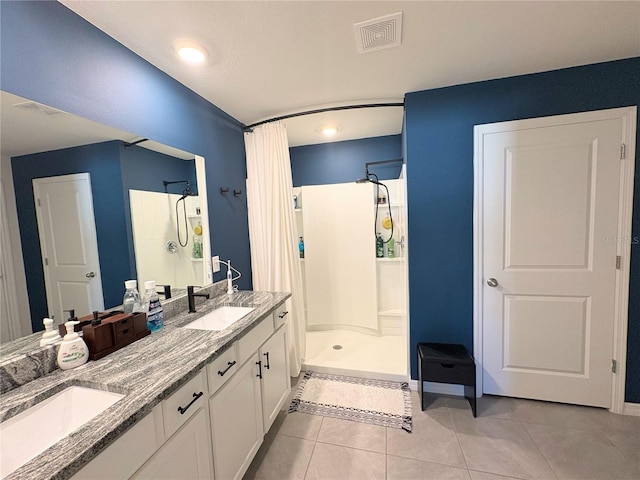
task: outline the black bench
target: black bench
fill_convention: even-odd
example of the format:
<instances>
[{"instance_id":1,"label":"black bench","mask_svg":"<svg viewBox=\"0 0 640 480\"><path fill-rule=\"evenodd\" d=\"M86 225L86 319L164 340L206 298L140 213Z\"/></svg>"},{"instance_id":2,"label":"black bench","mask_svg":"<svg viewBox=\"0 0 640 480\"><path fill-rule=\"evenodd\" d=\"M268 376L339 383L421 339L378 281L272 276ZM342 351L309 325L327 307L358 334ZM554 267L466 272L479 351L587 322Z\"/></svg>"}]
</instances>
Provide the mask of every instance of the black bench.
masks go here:
<instances>
[{"instance_id":1,"label":"black bench","mask_svg":"<svg viewBox=\"0 0 640 480\"><path fill-rule=\"evenodd\" d=\"M476 375L474 359L463 345L455 344L431 343L418 343L418 378L421 407L425 411L425 399L423 388L423 381L453 384L460 384L464 386L464 394L471 406L473 415L476 418Z\"/></svg>"}]
</instances>

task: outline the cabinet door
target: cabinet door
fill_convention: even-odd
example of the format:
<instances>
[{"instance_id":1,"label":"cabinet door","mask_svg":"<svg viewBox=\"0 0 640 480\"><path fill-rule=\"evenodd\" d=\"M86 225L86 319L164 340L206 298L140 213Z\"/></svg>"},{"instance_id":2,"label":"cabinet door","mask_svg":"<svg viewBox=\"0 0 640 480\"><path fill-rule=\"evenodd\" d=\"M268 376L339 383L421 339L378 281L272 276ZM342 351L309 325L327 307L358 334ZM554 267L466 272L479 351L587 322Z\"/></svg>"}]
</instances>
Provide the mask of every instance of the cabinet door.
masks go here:
<instances>
[{"instance_id":1,"label":"cabinet door","mask_svg":"<svg viewBox=\"0 0 640 480\"><path fill-rule=\"evenodd\" d=\"M263 365L262 398L264 425L264 433L269 430L290 392L290 380L286 340L285 327L282 327L260 348L259 353Z\"/></svg>"},{"instance_id":2,"label":"cabinet door","mask_svg":"<svg viewBox=\"0 0 640 480\"><path fill-rule=\"evenodd\" d=\"M217 479L223 480L240 479L249 466L263 439L262 408L258 360L258 356L255 352L240 369L210 400L210 411L215 475Z\"/></svg>"},{"instance_id":3,"label":"cabinet door","mask_svg":"<svg viewBox=\"0 0 640 480\"><path fill-rule=\"evenodd\" d=\"M148 458L152 456L164 439L156 433L156 429L162 430L162 417L161 408L158 404L152 412L137 423L73 476L71 480L110 480L120 478L128 478L140 468Z\"/></svg>"},{"instance_id":4,"label":"cabinet door","mask_svg":"<svg viewBox=\"0 0 640 480\"><path fill-rule=\"evenodd\" d=\"M189 479L208 480L213 479L211 447L206 411L202 408L193 414L191 419L177 431L132 478L139 479L178 479L185 480Z\"/></svg>"}]
</instances>

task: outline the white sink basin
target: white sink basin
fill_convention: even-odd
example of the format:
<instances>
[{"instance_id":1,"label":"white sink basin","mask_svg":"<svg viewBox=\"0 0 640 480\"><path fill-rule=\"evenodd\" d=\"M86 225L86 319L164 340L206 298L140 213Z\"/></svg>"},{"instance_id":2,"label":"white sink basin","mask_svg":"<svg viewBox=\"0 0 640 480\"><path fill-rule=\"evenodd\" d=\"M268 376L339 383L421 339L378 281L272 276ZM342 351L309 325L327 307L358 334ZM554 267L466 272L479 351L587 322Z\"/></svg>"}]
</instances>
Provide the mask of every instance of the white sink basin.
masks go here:
<instances>
[{"instance_id":1,"label":"white sink basin","mask_svg":"<svg viewBox=\"0 0 640 480\"><path fill-rule=\"evenodd\" d=\"M21 413L0 424L0 478L5 477L86 423L121 399L124 395L84 387L72 386L33 406Z\"/></svg>"},{"instance_id":2,"label":"white sink basin","mask_svg":"<svg viewBox=\"0 0 640 480\"><path fill-rule=\"evenodd\" d=\"M217 331L223 330L242 318L244 317L255 309L254 307L223 306L186 325L184 328L204 330Z\"/></svg>"}]
</instances>

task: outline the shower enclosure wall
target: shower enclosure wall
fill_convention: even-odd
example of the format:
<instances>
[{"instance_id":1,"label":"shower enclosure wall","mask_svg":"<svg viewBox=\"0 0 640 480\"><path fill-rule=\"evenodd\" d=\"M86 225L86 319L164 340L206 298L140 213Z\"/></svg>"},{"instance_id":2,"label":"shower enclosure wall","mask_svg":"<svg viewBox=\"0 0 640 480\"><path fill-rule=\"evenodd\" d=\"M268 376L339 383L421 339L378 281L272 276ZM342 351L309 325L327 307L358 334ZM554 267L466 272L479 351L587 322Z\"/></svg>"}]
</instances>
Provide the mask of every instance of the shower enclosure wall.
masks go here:
<instances>
[{"instance_id":1,"label":"shower enclosure wall","mask_svg":"<svg viewBox=\"0 0 640 480\"><path fill-rule=\"evenodd\" d=\"M352 183L298 187L294 189L297 199L296 215L298 234L304 240L304 258L300 259L304 281L307 352L302 369L394 380L406 380L408 376L407 335L407 279L406 220L404 179L383 181L389 189L390 204L386 203L386 190L371 183L358 184ZM376 240L374 229L387 241L391 233L388 217L393 219L394 256L388 255L386 244L384 258L376 258ZM384 192L385 203L378 203L377 194Z\"/></svg>"},{"instance_id":2,"label":"shower enclosure wall","mask_svg":"<svg viewBox=\"0 0 640 480\"><path fill-rule=\"evenodd\" d=\"M155 280L158 285L162 284L169 285L175 289L184 289L189 285L203 285L211 281L205 279L205 269L203 265L205 258L203 248L199 257L194 259L194 227L204 220L199 212L200 204L200 196L186 196L186 217L180 204L177 220L176 215L176 203L182 195L134 190L129 190L137 275L139 289L143 287L143 281ZM188 241L185 247L181 247L177 232L177 221L179 225L183 245L188 234ZM201 238L208 238L205 234Z\"/></svg>"}]
</instances>

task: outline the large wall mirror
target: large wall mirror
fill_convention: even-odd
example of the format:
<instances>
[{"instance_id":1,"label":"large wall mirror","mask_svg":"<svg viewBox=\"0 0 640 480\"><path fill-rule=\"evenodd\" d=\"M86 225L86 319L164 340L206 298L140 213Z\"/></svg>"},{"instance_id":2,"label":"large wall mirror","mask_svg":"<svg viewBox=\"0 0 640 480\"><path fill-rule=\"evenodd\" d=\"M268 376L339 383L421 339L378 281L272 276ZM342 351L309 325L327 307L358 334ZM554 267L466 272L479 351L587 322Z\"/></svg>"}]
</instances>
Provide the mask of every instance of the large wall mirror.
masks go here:
<instances>
[{"instance_id":1,"label":"large wall mirror","mask_svg":"<svg viewBox=\"0 0 640 480\"><path fill-rule=\"evenodd\" d=\"M20 227L20 236L13 248L21 247L24 262L30 321L34 331L41 329L42 317L55 314L55 323L61 323L68 315L62 311L74 308L77 316L121 305L125 279L137 279L142 294L144 280L155 280L158 285L170 285L174 295L179 295L189 285L204 285L211 282L209 233L204 158L124 132L87 120L5 92L0 92L2 112L2 160L11 163L12 178L2 177L3 186L11 181L11 188L2 189L15 195L15 223ZM6 324L15 319L3 319L2 342L13 339ZM96 250L96 259L91 257L92 239Z\"/></svg>"}]
</instances>

